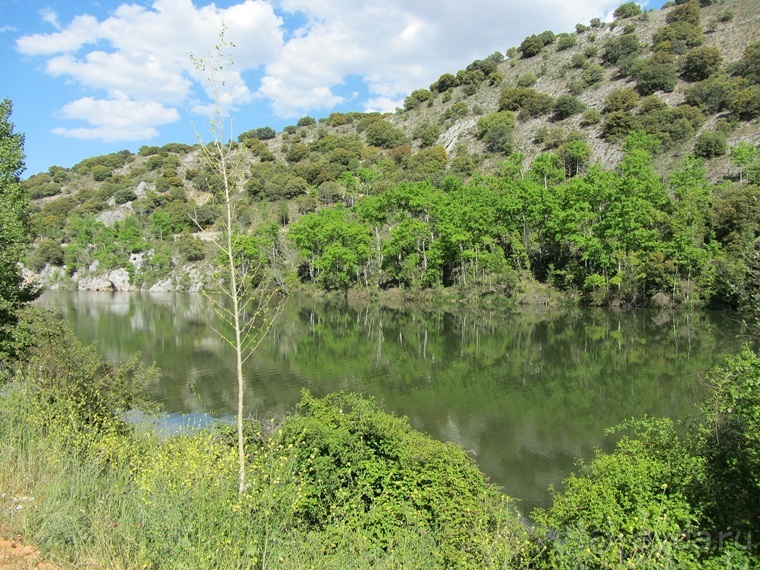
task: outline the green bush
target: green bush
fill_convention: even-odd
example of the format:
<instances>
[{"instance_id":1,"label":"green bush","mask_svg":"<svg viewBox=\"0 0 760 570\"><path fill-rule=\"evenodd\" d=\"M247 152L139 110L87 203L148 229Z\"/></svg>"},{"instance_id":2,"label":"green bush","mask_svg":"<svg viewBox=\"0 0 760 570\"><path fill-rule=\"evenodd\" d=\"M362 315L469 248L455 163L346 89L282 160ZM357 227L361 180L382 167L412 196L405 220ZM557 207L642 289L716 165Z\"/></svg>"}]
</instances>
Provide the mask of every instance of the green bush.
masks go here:
<instances>
[{"instance_id":1,"label":"green bush","mask_svg":"<svg viewBox=\"0 0 760 570\"><path fill-rule=\"evenodd\" d=\"M743 53L742 58L731 66L731 71L733 75L737 75L743 77L753 84L760 84L760 41L756 41L746 47Z\"/></svg>"},{"instance_id":2,"label":"green bush","mask_svg":"<svg viewBox=\"0 0 760 570\"><path fill-rule=\"evenodd\" d=\"M604 102L603 112L605 114L618 111L631 111L637 107L639 103L639 96L632 88L616 88L608 95Z\"/></svg>"},{"instance_id":3,"label":"green bush","mask_svg":"<svg viewBox=\"0 0 760 570\"><path fill-rule=\"evenodd\" d=\"M537 82L537 77L532 72L528 72L519 76L516 82L517 86L526 88L531 87Z\"/></svg>"},{"instance_id":4,"label":"green bush","mask_svg":"<svg viewBox=\"0 0 760 570\"><path fill-rule=\"evenodd\" d=\"M188 262L200 261L204 259L206 254L205 247L202 241L194 237L190 234L182 233L175 243L176 250L181 258Z\"/></svg>"},{"instance_id":5,"label":"green bush","mask_svg":"<svg viewBox=\"0 0 760 570\"><path fill-rule=\"evenodd\" d=\"M491 152L499 152L508 154L512 151L513 138L513 134L515 126L515 118L513 113L508 111L501 111L479 118L477 125L477 136L486 143L486 148Z\"/></svg>"},{"instance_id":6,"label":"green bush","mask_svg":"<svg viewBox=\"0 0 760 570\"><path fill-rule=\"evenodd\" d=\"M713 132L705 131L698 136L695 142L693 152L695 156L707 159L725 155L727 152L727 139L725 134L720 132Z\"/></svg>"},{"instance_id":7,"label":"green bush","mask_svg":"<svg viewBox=\"0 0 760 570\"><path fill-rule=\"evenodd\" d=\"M608 140L618 142L624 139L633 131L637 128L638 124L636 117L629 112L621 111L616 111L605 115L602 131L603 137Z\"/></svg>"},{"instance_id":8,"label":"green bush","mask_svg":"<svg viewBox=\"0 0 760 570\"><path fill-rule=\"evenodd\" d=\"M430 90L424 89L417 89L410 94L404 101L404 108L406 111L415 109L423 103L433 98L433 94Z\"/></svg>"},{"instance_id":9,"label":"green bush","mask_svg":"<svg viewBox=\"0 0 760 570\"><path fill-rule=\"evenodd\" d=\"M499 102L499 111L518 111L522 114L531 117L536 117L550 112L554 103L553 97L539 92L533 89L522 87L507 87L502 91Z\"/></svg>"},{"instance_id":10,"label":"green bush","mask_svg":"<svg viewBox=\"0 0 760 570\"><path fill-rule=\"evenodd\" d=\"M750 120L760 116L760 86L753 85L734 94L729 107L730 110L744 120Z\"/></svg>"},{"instance_id":11,"label":"green bush","mask_svg":"<svg viewBox=\"0 0 760 570\"><path fill-rule=\"evenodd\" d=\"M699 432L699 451L705 458L706 477L697 490L697 496L706 506L706 514L715 528L733 529L746 532L757 527L760 522L760 355L746 348L741 354L728 359L727 364L710 377L712 391L709 400L701 407L705 417Z\"/></svg>"},{"instance_id":12,"label":"green bush","mask_svg":"<svg viewBox=\"0 0 760 570\"><path fill-rule=\"evenodd\" d=\"M124 204L128 202L136 200L137 196L132 188L123 188L116 191L113 196L115 203L119 205Z\"/></svg>"},{"instance_id":13,"label":"green bush","mask_svg":"<svg viewBox=\"0 0 760 570\"><path fill-rule=\"evenodd\" d=\"M701 81L706 79L720 70L723 58L720 50L712 46L702 46L689 51L684 57L681 69L681 76L688 81Z\"/></svg>"},{"instance_id":14,"label":"green bush","mask_svg":"<svg viewBox=\"0 0 760 570\"><path fill-rule=\"evenodd\" d=\"M617 19L621 19L634 17L642 14L642 10L640 6L634 2L627 2L617 7L613 13L613 16Z\"/></svg>"},{"instance_id":15,"label":"green bush","mask_svg":"<svg viewBox=\"0 0 760 570\"><path fill-rule=\"evenodd\" d=\"M573 47L577 45L577 41L575 37L569 34L559 35L556 43L556 47L557 51L562 51Z\"/></svg>"},{"instance_id":16,"label":"green bush","mask_svg":"<svg viewBox=\"0 0 760 570\"><path fill-rule=\"evenodd\" d=\"M604 68L596 63L587 62L583 65L583 69L581 73L581 80L588 86L590 86L600 82L604 79Z\"/></svg>"},{"instance_id":17,"label":"green bush","mask_svg":"<svg viewBox=\"0 0 760 570\"><path fill-rule=\"evenodd\" d=\"M365 132L367 144L383 148L394 148L406 143L407 138L403 131L394 127L388 122L384 120L375 120L367 127Z\"/></svg>"},{"instance_id":18,"label":"green bush","mask_svg":"<svg viewBox=\"0 0 760 570\"><path fill-rule=\"evenodd\" d=\"M543 50L544 43L540 37L533 35L524 39L518 49L524 58L530 58L536 56Z\"/></svg>"},{"instance_id":19,"label":"green bush","mask_svg":"<svg viewBox=\"0 0 760 570\"><path fill-rule=\"evenodd\" d=\"M685 90L686 102L691 105L697 106L706 112L712 114L718 113L729 108L736 92L736 86L735 82L729 81L727 77L718 75L704 80L689 87Z\"/></svg>"},{"instance_id":20,"label":"green bush","mask_svg":"<svg viewBox=\"0 0 760 570\"><path fill-rule=\"evenodd\" d=\"M282 428L281 443L287 449L294 449L294 472L303 478L305 495L295 516L307 528L328 532L334 526L349 528L367 539L369 544L382 547L393 543L395 536L406 528L415 528L432 537L437 549L430 563L438 567L478 568L493 555L501 564L514 563L516 539L524 533L508 502L489 484L462 450L452 445L435 441L413 430L406 421L383 413L372 402L351 394L338 393L319 400L304 393L296 414L287 420ZM504 538L500 544L493 544L484 532Z\"/></svg>"},{"instance_id":21,"label":"green bush","mask_svg":"<svg viewBox=\"0 0 760 570\"><path fill-rule=\"evenodd\" d=\"M565 480L563 493L554 493L552 508L533 512L539 530L545 537L544 550L537 552L538 568L676 568L697 567L699 550L696 542L688 539L698 534L696 513L684 496L698 462L679 439L671 420L652 420L622 423L617 429L633 428L635 437L623 437L618 443L614 452L609 454L598 452L590 463L581 465L579 473Z\"/></svg>"},{"instance_id":22,"label":"green bush","mask_svg":"<svg viewBox=\"0 0 760 570\"><path fill-rule=\"evenodd\" d=\"M584 103L572 95L566 94L561 95L555 100L553 108L553 118L556 120L562 120L584 111L586 107Z\"/></svg>"},{"instance_id":23,"label":"green bush","mask_svg":"<svg viewBox=\"0 0 760 570\"><path fill-rule=\"evenodd\" d=\"M91 172L92 176L95 181L104 181L111 177L112 173L112 170L106 166L100 165L96 165L92 167Z\"/></svg>"},{"instance_id":24,"label":"green bush","mask_svg":"<svg viewBox=\"0 0 760 570\"><path fill-rule=\"evenodd\" d=\"M636 82L636 88L641 95L651 95L657 91L672 92L677 84L678 79L676 69L674 65L666 63L660 63L650 60L640 61L633 65L631 69L631 75Z\"/></svg>"},{"instance_id":25,"label":"green bush","mask_svg":"<svg viewBox=\"0 0 760 570\"><path fill-rule=\"evenodd\" d=\"M596 109L590 109L586 111L581 119L580 124L582 126L590 126L598 124L601 122L601 116L600 112Z\"/></svg>"},{"instance_id":26,"label":"green bush","mask_svg":"<svg viewBox=\"0 0 760 570\"><path fill-rule=\"evenodd\" d=\"M62 266L64 263L64 251L59 242L51 239L43 239L36 247L27 260L27 265L35 271L40 271L48 264L55 266Z\"/></svg>"},{"instance_id":27,"label":"green bush","mask_svg":"<svg viewBox=\"0 0 760 570\"><path fill-rule=\"evenodd\" d=\"M262 127L246 131L240 134L237 139L239 143L244 143L248 139L265 140L269 140L275 138L276 134L275 130L268 126L264 126L266 127Z\"/></svg>"},{"instance_id":28,"label":"green bush","mask_svg":"<svg viewBox=\"0 0 760 570\"><path fill-rule=\"evenodd\" d=\"M642 46L636 34L623 34L622 36L611 38L605 41L603 45L602 61L606 64L611 65L617 64L621 59L638 54L642 50Z\"/></svg>"},{"instance_id":29,"label":"green bush","mask_svg":"<svg viewBox=\"0 0 760 570\"><path fill-rule=\"evenodd\" d=\"M297 127L301 127L310 126L316 124L316 120L313 117L307 116L306 116L299 118L296 124Z\"/></svg>"}]
</instances>

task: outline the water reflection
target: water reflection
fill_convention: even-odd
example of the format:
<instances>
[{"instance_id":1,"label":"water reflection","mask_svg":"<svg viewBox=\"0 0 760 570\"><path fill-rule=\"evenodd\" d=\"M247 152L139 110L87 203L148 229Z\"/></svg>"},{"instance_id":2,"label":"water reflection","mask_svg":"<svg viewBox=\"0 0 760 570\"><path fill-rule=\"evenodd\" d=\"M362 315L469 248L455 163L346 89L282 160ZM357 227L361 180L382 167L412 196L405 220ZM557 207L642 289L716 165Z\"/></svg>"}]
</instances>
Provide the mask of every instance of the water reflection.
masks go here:
<instances>
[{"instance_id":1,"label":"water reflection","mask_svg":"<svg viewBox=\"0 0 760 570\"><path fill-rule=\"evenodd\" d=\"M727 313L675 313L566 309L562 310L476 311L463 308L428 310L323 303L289 298L277 322L246 367L246 408L260 414L286 414L294 408L304 387L319 396L338 390L350 390L373 396L388 410L408 417L414 426L439 439L457 442L471 453L482 469L509 494L521 499L526 510L548 501L547 488L565 478L577 457L590 457L595 447L610 447L603 430L630 416L663 415L684 419L704 396L703 376L727 353L739 350L738 323ZM183 294L46 293L41 303L59 309L85 343L95 343L100 353L112 360L124 360L137 351L162 369L161 380L149 388L169 413L231 415L237 405L234 363L230 349L208 325L218 323L213 309L203 296Z\"/></svg>"}]
</instances>

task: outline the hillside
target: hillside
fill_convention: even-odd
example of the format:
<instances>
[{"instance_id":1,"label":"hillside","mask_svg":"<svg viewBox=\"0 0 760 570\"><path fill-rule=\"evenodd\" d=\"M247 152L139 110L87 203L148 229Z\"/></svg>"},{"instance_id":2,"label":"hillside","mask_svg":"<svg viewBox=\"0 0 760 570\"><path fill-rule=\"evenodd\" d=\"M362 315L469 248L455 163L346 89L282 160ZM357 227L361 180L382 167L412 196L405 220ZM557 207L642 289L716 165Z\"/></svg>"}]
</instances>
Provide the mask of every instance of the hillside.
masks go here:
<instances>
[{"instance_id":1,"label":"hillside","mask_svg":"<svg viewBox=\"0 0 760 570\"><path fill-rule=\"evenodd\" d=\"M268 127L255 127L240 134L234 146L244 174L236 201L236 221L248 238L247 253L264 267L265 279L291 290L303 287L345 291L448 289L461 297L491 295L545 300L556 289L590 303L747 305L756 287L753 266L760 226L757 202L760 173L760 69L760 1L727 0L718 4L692 2L643 13L634 3L621 5L615 22L579 24L573 33L544 32L503 53L492 54L413 92L394 114L338 113L319 119L304 117L278 134ZM90 158L69 169L55 166L24 181L37 208L38 240L26 263L50 288L196 290L208 279L215 254L209 242L219 229L218 182L196 146L173 144Z\"/></svg>"}]
</instances>

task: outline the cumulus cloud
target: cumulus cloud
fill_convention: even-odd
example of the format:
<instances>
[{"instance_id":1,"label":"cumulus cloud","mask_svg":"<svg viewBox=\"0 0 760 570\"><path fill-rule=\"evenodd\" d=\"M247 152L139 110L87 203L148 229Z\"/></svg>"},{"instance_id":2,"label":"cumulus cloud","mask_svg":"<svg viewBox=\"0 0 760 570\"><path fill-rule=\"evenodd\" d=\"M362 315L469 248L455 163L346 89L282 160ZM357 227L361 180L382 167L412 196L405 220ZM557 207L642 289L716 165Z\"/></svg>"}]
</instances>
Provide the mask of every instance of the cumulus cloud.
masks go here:
<instances>
[{"instance_id":1,"label":"cumulus cloud","mask_svg":"<svg viewBox=\"0 0 760 570\"><path fill-rule=\"evenodd\" d=\"M96 139L106 142L146 140L159 134L155 127L177 121L180 115L176 109L164 106L156 102L139 102L131 101L123 97L112 99L96 99L89 97L82 98L65 105L60 113L62 118L87 122L90 127L74 128L56 128L52 132L66 137L91 140Z\"/></svg>"},{"instance_id":2,"label":"cumulus cloud","mask_svg":"<svg viewBox=\"0 0 760 570\"><path fill-rule=\"evenodd\" d=\"M307 23L284 47L281 57L267 68L267 75L258 92L270 101L276 114L289 117L309 109L328 109L341 99L332 92L346 76L355 75L363 78L370 96L364 106L369 109L392 109L399 105L407 94L416 89L426 87L443 73L457 71L473 60L517 45L528 35L550 29L556 32L573 30L576 23L607 13L618 4L618 0L580 0L572 3L561 0L519 0L508 2L477 0L465 3L460 0L366 0L360 3L348 0L280 0L278 6L282 11L305 14ZM324 100L316 100L303 94L315 92L315 86L328 89Z\"/></svg>"},{"instance_id":3,"label":"cumulus cloud","mask_svg":"<svg viewBox=\"0 0 760 570\"><path fill-rule=\"evenodd\" d=\"M444 72L455 72L474 60L519 44L525 36L545 30L572 31L576 23L609 13L621 0L514 0L507 2L492 0L437 0L362 0L242 0L222 9L211 3L197 7L192 0L153 0L152 5L121 4L103 21L84 13L65 24L52 12L44 12L41 17L56 29L53 33L28 35L17 39L17 49L25 55L46 58L45 71L91 91L108 104L157 105L164 113L144 116L132 131L115 124L99 124L83 110L76 115L91 125L78 135L87 137L97 132L105 136L152 134L168 110L207 111L208 87L203 85L204 72L193 67L189 55L203 56L215 49L223 23L228 27L224 38L234 44L234 65L219 72L227 90L226 100L232 107L245 105L255 98L266 101L276 117L291 118L310 112L327 112L350 101L359 110L394 110L412 90L426 87ZM74 118L68 105L61 116ZM72 137L79 131L68 129L64 133ZM83 106L95 114L97 105ZM293 30L291 22L298 22L299 28Z\"/></svg>"},{"instance_id":4,"label":"cumulus cloud","mask_svg":"<svg viewBox=\"0 0 760 570\"><path fill-rule=\"evenodd\" d=\"M134 140L156 136L156 126L167 122L148 122L162 120L170 108L174 117L179 116L179 109L196 99L195 86L212 96L211 89L205 79L209 68L199 70L190 58L203 59L220 43L220 31L226 27L224 40L235 45L233 61L218 78L224 85L226 103L233 107L248 103L254 95L242 78L242 72L258 68L276 59L282 48L282 22L271 5L261 0L245 0L223 10L212 4L196 8L191 0L155 0L150 7L133 4L121 4L103 21L87 14L78 16L63 26L54 12L41 12L41 19L57 28L54 33L26 35L16 41L17 50L25 55L46 58L45 72L96 93L115 110L126 109L125 101L135 109L140 106L160 113L141 114L133 129L111 123L99 124L99 115L89 117L86 112L99 113L101 108L90 103L96 99L86 98L65 106L60 116L97 124L97 128L73 129L56 129L56 133L89 138Z\"/></svg>"}]
</instances>

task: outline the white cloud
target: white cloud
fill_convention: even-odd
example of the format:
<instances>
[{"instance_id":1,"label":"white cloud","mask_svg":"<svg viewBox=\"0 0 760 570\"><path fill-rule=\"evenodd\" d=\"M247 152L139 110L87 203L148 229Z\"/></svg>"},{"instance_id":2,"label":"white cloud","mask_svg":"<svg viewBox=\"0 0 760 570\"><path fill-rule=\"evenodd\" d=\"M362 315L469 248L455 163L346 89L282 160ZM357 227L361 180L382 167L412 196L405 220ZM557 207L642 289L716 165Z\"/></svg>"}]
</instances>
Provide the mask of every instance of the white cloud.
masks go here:
<instances>
[{"instance_id":1,"label":"white cloud","mask_svg":"<svg viewBox=\"0 0 760 570\"><path fill-rule=\"evenodd\" d=\"M224 9L212 4L197 7L192 0L154 0L149 8L136 3L120 5L102 22L86 13L63 25L52 11L42 14L44 20L58 29L53 33L28 35L17 39L17 50L26 55L46 58L45 72L66 80L98 96L100 101L128 101L170 109L208 110L207 102L201 100L196 86L202 84L203 74L193 67L189 55L202 56L214 50L223 23L228 27L224 38L234 44L234 65L222 73L231 107L241 106L255 98L266 100L277 117L290 118L314 111L326 112L349 101L358 109L390 111L401 105L405 96L415 89L426 87L444 72L455 72L474 60L519 44L525 36L545 30L572 31L576 23L609 13L621 0L509 0L455 0L274 0L242 0ZM65 129L65 134L84 136L107 130L104 125L90 127L83 133ZM250 71L263 72L259 84L246 85L243 77L251 77ZM286 15L301 23L299 30L285 30ZM149 124L144 119L131 135L148 132ZM353 91L362 92L361 99L344 93ZM84 111L78 117L95 125ZM114 127L108 137L120 131Z\"/></svg>"},{"instance_id":2,"label":"white cloud","mask_svg":"<svg viewBox=\"0 0 760 570\"><path fill-rule=\"evenodd\" d=\"M51 25L57 30L61 30L61 26L58 19L58 14L50 8L45 8L39 11L42 20Z\"/></svg>"},{"instance_id":3,"label":"white cloud","mask_svg":"<svg viewBox=\"0 0 760 570\"><path fill-rule=\"evenodd\" d=\"M53 76L62 78L88 91L106 95L105 101L125 99L155 109L155 105L181 106L196 97L192 87L197 83L210 94L204 82L204 72L195 68L190 56L204 57L215 50L222 28L226 25L225 40L234 44L234 63L218 78L225 83L223 97L231 107L249 102L254 95L240 75L245 71L258 68L274 60L282 49L281 21L271 6L262 0L245 0L225 9L212 4L197 8L191 0L154 0L150 8L130 3L118 6L109 17L101 21L87 14L78 16L62 27L56 15L50 11L40 14L43 20L58 27L55 33L26 35L17 40L16 47L24 55L46 57L45 71ZM133 141L137 135L144 138L149 131L138 126L132 131L124 126L117 129L60 129L55 131L71 136L94 138L97 133L105 132L111 141L121 131ZM91 122L99 118L86 116L87 110L98 112L97 106L89 105L77 110L77 118ZM61 115L72 119L71 108L67 105Z\"/></svg>"},{"instance_id":4,"label":"white cloud","mask_svg":"<svg viewBox=\"0 0 760 570\"><path fill-rule=\"evenodd\" d=\"M273 109L280 116L290 117L311 109L327 109L341 99L332 92L349 75L362 76L371 97L365 102L366 109L394 109L412 90L426 87L444 72L455 72L474 60L519 44L528 35L548 29L555 31L573 31L575 24L609 12L620 1L598 0L519 0L508 2L493 0L475 0L468 2L457 0L366 0L360 3L347 0L280 0L278 6L282 11L305 14L308 24L285 45L280 59L266 67L266 76L257 94L271 100ZM327 93L323 100L308 95L320 92L319 87Z\"/></svg>"},{"instance_id":5,"label":"white cloud","mask_svg":"<svg viewBox=\"0 0 760 570\"><path fill-rule=\"evenodd\" d=\"M66 119L84 121L91 126L82 128L55 128L52 132L66 137L92 140L96 139L111 142L123 140L135 141L148 139L157 135L156 126L167 124L177 121L180 115L176 109L164 106L155 102L141 102L133 101L122 96L114 99L96 99L89 97L82 98L65 105L59 114Z\"/></svg>"}]
</instances>

